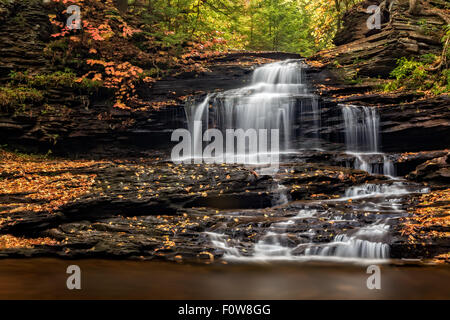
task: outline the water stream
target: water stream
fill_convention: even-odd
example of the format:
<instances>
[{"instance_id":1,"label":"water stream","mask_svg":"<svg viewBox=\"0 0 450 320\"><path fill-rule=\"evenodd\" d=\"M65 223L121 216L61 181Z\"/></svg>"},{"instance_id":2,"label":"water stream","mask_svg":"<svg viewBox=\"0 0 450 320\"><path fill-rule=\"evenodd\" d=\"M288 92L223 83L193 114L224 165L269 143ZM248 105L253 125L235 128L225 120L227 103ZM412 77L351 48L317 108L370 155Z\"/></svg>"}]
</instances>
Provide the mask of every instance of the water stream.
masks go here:
<instances>
[{"instance_id":1,"label":"water stream","mask_svg":"<svg viewBox=\"0 0 450 320\"><path fill-rule=\"evenodd\" d=\"M341 107L345 126L345 138L347 153L355 157L354 167L368 172L374 174L383 174L391 177L395 176L395 168L392 161L384 153L380 152L380 148L379 115L376 108L370 108L365 106L345 105L338 105Z\"/></svg>"},{"instance_id":2,"label":"water stream","mask_svg":"<svg viewBox=\"0 0 450 320\"><path fill-rule=\"evenodd\" d=\"M304 205L295 215L273 221L255 242L242 244L242 239L234 238L232 234L222 233L212 230L206 233L214 247L224 252L224 259L232 261L315 260L383 262L388 260L390 256L391 225L397 220L407 214L403 205L404 198L414 193L428 192L420 186L395 178L395 167L387 154L381 153L380 120L377 108L349 105L337 105L341 109L345 133L346 152L355 158L350 165L357 169L364 170L371 174L382 174L390 179L379 184L369 184L350 187L340 199L326 200L327 206ZM209 95L201 103L192 103L185 106L190 131L196 141L203 133L203 129L214 128L223 131L227 129L279 129L281 152L300 152L305 149L316 150L320 145L318 134L321 122L318 98L308 91L303 71L304 65L299 61L290 60L262 66L254 70L250 86ZM331 224L342 223L345 219L352 227L337 234L329 241L321 241L318 229L303 230L305 225L323 220ZM288 198L282 191L272 205L286 205ZM363 223L364 217L370 214L376 215L376 219L368 223ZM228 222L232 223L238 213L229 213ZM193 155L201 157L201 147L197 146ZM201 122L204 127L200 130L195 127L195 122ZM306 144L292 143L307 140ZM278 192L284 188L280 184ZM347 203L351 202L350 211Z\"/></svg>"},{"instance_id":3,"label":"water stream","mask_svg":"<svg viewBox=\"0 0 450 320\"><path fill-rule=\"evenodd\" d=\"M226 129L241 129L245 131L252 129L257 131L266 130L270 133L274 129L279 131L279 152L284 153L290 152L295 138L300 136L317 137L320 121L320 111L317 97L308 91L304 78L303 63L297 60L288 60L262 66L254 70L249 86L220 93L208 94L202 102L190 101L185 107L188 126L193 140L196 144L193 149L193 158L201 158L204 143L199 143L207 129L216 129L221 131L226 138ZM239 153L235 152L234 156L237 163L242 163L247 159L246 163L264 163L263 156L268 150L248 150L252 147L248 145L245 151L249 158L242 157ZM267 144L272 146L272 141L269 137ZM224 150L228 150L224 144Z\"/></svg>"},{"instance_id":4,"label":"water stream","mask_svg":"<svg viewBox=\"0 0 450 320\"><path fill-rule=\"evenodd\" d=\"M349 188L342 198L326 201L329 208L317 207L313 201L293 217L281 218L279 222L274 222L250 249L233 240L233 235L210 232L208 234L214 246L224 251L224 258L229 261L321 261L371 263L383 263L389 261L390 253L389 243L391 239L391 229L398 219L407 215L403 204L404 198L414 193L423 193L429 191L417 185L409 184L398 180L383 184L368 184ZM345 223L352 227L346 231L336 235L332 241L324 242L320 240L320 230L313 228L305 231L299 232L305 224L317 225L321 221L334 224ZM362 222L369 214L374 223L366 223ZM229 219L231 223L236 217L231 214ZM349 213L348 201L351 201L351 208Z\"/></svg>"}]
</instances>

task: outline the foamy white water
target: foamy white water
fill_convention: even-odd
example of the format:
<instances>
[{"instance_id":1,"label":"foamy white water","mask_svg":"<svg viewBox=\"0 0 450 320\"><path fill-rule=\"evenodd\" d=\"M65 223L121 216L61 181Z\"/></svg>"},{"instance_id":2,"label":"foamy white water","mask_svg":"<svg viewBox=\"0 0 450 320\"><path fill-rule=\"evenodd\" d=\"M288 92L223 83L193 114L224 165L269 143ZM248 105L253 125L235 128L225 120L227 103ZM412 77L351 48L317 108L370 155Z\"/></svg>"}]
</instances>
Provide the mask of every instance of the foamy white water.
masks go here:
<instances>
[{"instance_id":1,"label":"foamy white water","mask_svg":"<svg viewBox=\"0 0 450 320\"><path fill-rule=\"evenodd\" d=\"M380 120L377 108L372 107L349 105L340 105L344 119L345 131L345 137L347 152L355 157L354 168L366 171L372 174L383 174L389 176L395 176L395 167L392 161L384 154L380 152L381 142L379 129L380 125Z\"/></svg>"},{"instance_id":2,"label":"foamy white water","mask_svg":"<svg viewBox=\"0 0 450 320\"><path fill-rule=\"evenodd\" d=\"M203 133L209 128L216 128L225 134L226 129L261 130L279 130L279 152L289 152L294 133L294 109L300 111L300 123L305 121L319 129L320 115L318 100L316 96L309 93L303 75L304 64L297 60L289 60L265 65L257 68L253 72L251 85L241 88L227 91L222 93L210 94L200 103L190 103L185 106L188 125L193 141L202 141ZM265 161L261 159L268 150L259 150L255 152L249 152L252 163L259 163ZM194 148L193 157L202 157L202 148L197 144ZM203 125L202 130L198 130L194 125L195 121L201 121ZM237 163L241 163L245 159L241 156L236 156ZM273 141L267 141L268 145L272 145Z\"/></svg>"},{"instance_id":3,"label":"foamy white water","mask_svg":"<svg viewBox=\"0 0 450 320\"><path fill-rule=\"evenodd\" d=\"M230 261L324 261L370 263L386 263L390 257L390 222L404 215L403 198L412 193L428 192L428 190L395 179L395 166L389 156L381 152L380 125L380 117L376 108L347 105L340 105L344 121L347 153L355 157L354 167L371 173L391 176L391 180L378 184L366 184L348 188L342 198L325 201L336 205L338 211L334 212L307 208L299 211L296 216L288 218L278 217L254 243L248 242L243 247L240 238L235 239L232 234L210 232L206 233L214 247L223 251L223 259ZM259 67L254 71L251 84L247 87L207 96L202 103L186 106L186 112L191 129L193 121L202 121L207 128L213 126L221 130L232 128L249 129L280 129L282 153L290 150L291 139L308 131L308 137L315 138L310 132L318 131L320 124L320 111L317 98L308 93L301 62L289 60ZM311 228L305 231L305 224L320 221L348 222L356 226L335 236L330 242L317 241L318 230ZM279 185L277 190L273 190L274 196L272 205L284 205L290 200L283 186ZM374 223L366 225L358 221L366 212L381 216ZM349 219L343 202L350 201L353 211ZM194 136L202 132L193 132Z\"/></svg>"},{"instance_id":4,"label":"foamy white water","mask_svg":"<svg viewBox=\"0 0 450 320\"><path fill-rule=\"evenodd\" d=\"M342 199L328 200L328 202L339 202L353 200L352 204L356 213L374 212L380 215L380 219L374 223L357 228L353 228L346 233L337 234L332 241L323 243L316 243L312 241L317 231L312 229L301 233L295 231L312 219L316 221L329 215L327 211L321 212L315 209L300 210L297 216L273 223L254 245L251 250L247 247L244 253L240 251L238 243L234 246L230 246L229 236L212 233L208 233L216 248L224 249L224 260L237 262L242 261L266 262L271 261L323 261L346 262L365 264L388 262L390 257L390 226L389 221L397 219L405 214L401 199L412 193L425 193L430 191L426 188L421 188L414 185L408 185L399 181L395 181L389 184L367 184L349 188ZM296 237L311 238L310 242L299 244L295 246L290 245L290 237ZM338 222L344 221L340 215L333 217L331 221Z\"/></svg>"}]
</instances>

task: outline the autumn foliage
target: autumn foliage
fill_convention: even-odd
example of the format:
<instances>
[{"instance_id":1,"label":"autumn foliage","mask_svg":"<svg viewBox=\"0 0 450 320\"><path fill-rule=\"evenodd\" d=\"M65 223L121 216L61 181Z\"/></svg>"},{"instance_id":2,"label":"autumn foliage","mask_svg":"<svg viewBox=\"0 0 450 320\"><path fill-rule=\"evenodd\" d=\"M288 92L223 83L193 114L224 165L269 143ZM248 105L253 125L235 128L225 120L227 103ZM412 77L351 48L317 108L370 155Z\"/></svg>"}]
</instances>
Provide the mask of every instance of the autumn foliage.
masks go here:
<instances>
[{"instance_id":1,"label":"autumn foliage","mask_svg":"<svg viewBox=\"0 0 450 320\"><path fill-rule=\"evenodd\" d=\"M19 156L12 153L0 150L0 196L6 199L6 203L2 203L0 209L0 226L7 218L1 216L7 214L12 214L16 212L29 212L47 214L53 213L73 199L77 199L88 192L95 181L95 175L79 172L95 164L98 162L90 161L50 160L42 157L24 156Z\"/></svg>"},{"instance_id":2,"label":"autumn foliage","mask_svg":"<svg viewBox=\"0 0 450 320\"><path fill-rule=\"evenodd\" d=\"M404 218L402 226L401 234L408 238L408 243L417 246L425 246L427 243L439 241L443 243L448 243L450 238L450 232L448 232L450 225L450 189L446 189L442 190L437 190L430 193L422 195L419 200L419 203L414 205L411 209L411 216ZM440 262L449 261L450 255L449 257L450 252L437 256L435 262Z\"/></svg>"},{"instance_id":3,"label":"autumn foliage","mask_svg":"<svg viewBox=\"0 0 450 320\"><path fill-rule=\"evenodd\" d=\"M181 51L177 48L169 46L163 47L156 39L152 32L144 31L139 28L140 20L138 14L128 15L119 12L112 0L101 1L95 0L53 0L52 9L56 12L48 16L55 30L51 37L59 41L64 40L67 44L67 49L65 53L68 57L82 57L82 72L76 82L87 80L97 83L113 92L115 97L115 106L124 109L145 105L143 101L139 100L136 93L137 83L149 85L168 72L201 71L205 70L201 63L195 60L199 58L205 59L220 53L214 50L215 46L223 44L223 40L217 39L201 42L191 41L186 43ZM71 29L65 24L69 15L66 10L69 5L78 5L81 9L81 30ZM165 33L170 34L170 30Z\"/></svg>"}]
</instances>

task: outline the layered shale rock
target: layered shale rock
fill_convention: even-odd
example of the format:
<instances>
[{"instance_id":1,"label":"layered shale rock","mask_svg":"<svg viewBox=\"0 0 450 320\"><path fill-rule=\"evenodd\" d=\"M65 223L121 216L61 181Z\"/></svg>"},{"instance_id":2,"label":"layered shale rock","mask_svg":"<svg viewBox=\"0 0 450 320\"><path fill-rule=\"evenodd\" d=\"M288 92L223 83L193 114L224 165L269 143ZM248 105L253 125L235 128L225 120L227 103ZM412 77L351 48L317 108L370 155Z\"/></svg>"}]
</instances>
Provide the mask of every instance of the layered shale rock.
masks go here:
<instances>
[{"instance_id":1,"label":"layered shale rock","mask_svg":"<svg viewBox=\"0 0 450 320\"><path fill-rule=\"evenodd\" d=\"M445 7L445 2L438 6L429 5L417 14L412 14L408 11L409 7L409 0L368 0L357 5L345 14L343 20L343 27L337 34L335 40L336 48L325 51L314 57L310 60L328 64L328 62L340 67L335 71L341 79L354 79L356 75L377 78L386 78L395 67L398 59L402 57L415 57L425 54L433 53L439 56L442 51L441 39L444 34L444 28L448 22L444 15L440 13L440 7ZM367 22L371 15L367 13L367 8L374 5L379 6L381 11L381 28L368 29Z\"/></svg>"},{"instance_id":2,"label":"layered shale rock","mask_svg":"<svg viewBox=\"0 0 450 320\"><path fill-rule=\"evenodd\" d=\"M431 183L435 186L440 186L447 187L450 183L450 153L448 153L443 156L429 160L422 164L417 167L415 171L411 172L407 177L407 178L415 181Z\"/></svg>"},{"instance_id":3,"label":"layered shale rock","mask_svg":"<svg viewBox=\"0 0 450 320\"><path fill-rule=\"evenodd\" d=\"M441 39L444 34L444 28L448 23L448 10L444 11L445 3L438 1L428 2L419 13L409 13L409 1L403 0L379 1L364 1L353 8L344 15L342 29L337 34L335 39L336 47L320 53L308 60L312 66L308 71L309 77L316 85L317 91L323 99L322 123L327 123L322 129L322 133L329 136L332 141L342 140L341 128L338 121L341 112L335 107L335 103L371 106L379 107L383 151L388 152L401 152L446 149L450 142L450 97L444 94L437 97L427 97L414 91L390 93L379 92L379 86L387 79L401 57L419 57L426 54L440 55L442 51ZM370 16L365 9L373 5L379 6L381 10L381 29L369 29L366 24Z\"/></svg>"}]
</instances>

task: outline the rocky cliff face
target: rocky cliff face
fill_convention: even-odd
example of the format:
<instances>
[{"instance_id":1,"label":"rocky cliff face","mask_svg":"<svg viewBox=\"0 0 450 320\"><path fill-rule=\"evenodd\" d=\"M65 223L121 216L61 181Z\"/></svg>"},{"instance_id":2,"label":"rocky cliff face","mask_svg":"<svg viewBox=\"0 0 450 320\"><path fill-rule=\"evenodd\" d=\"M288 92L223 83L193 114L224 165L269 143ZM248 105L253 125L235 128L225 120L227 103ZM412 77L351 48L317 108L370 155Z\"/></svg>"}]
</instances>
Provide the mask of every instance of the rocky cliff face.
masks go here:
<instances>
[{"instance_id":1,"label":"rocky cliff face","mask_svg":"<svg viewBox=\"0 0 450 320\"><path fill-rule=\"evenodd\" d=\"M53 256L70 258L89 257L125 257L195 261L201 259L221 258L225 251L212 247L204 231L228 232L241 241L246 252L271 224L285 222L305 209L321 212L319 218L306 217L292 230L292 234L304 234L298 238L290 236L286 240L292 247L307 242L312 229L314 243L331 242L337 234L379 221L379 207L368 214L366 200L338 201L351 186L369 184L391 187L391 182L385 177L343 167L352 156L343 152L343 128L340 103L377 106L381 117L382 147L397 164L398 174L442 189L449 185L449 150L402 154L400 152L446 149L450 141L450 102L448 96L426 98L413 92L392 94L373 93L375 85L392 70L398 57L407 53L411 55L440 51L436 36L422 33L414 22L417 18L407 13L407 2L400 1L367 1L344 16L344 29L337 34L336 43L340 45L309 60L312 67L306 71L321 97L321 136L336 144L326 152L311 151L292 156L282 167L277 178L258 175L255 171L237 166L175 166L160 159L160 155L167 156L171 130L186 127L183 104L187 96L201 97L208 92L241 87L248 79L253 65L299 56L279 53L233 53L214 58L205 66L210 70L201 74L185 74L161 80L152 86L139 88L140 97L160 108L130 112L113 108L108 92L84 93L70 87L45 88L43 102L26 105L24 109L0 111L0 144L32 151L47 151L77 157L133 157L151 155L151 161L129 159L91 165L85 168L69 169L62 165L61 173L96 175L95 183L87 194L61 206L53 213L21 209L38 202L27 193L13 194L6 192L0 195L0 210L4 210L0 225L0 233L31 237L39 236L48 237L58 241L57 245L3 250L0 257ZM52 71L51 63L42 56L51 32L45 10L38 1L0 1L3 22L0 26L0 82L7 83L10 71L20 70L43 73ZM367 16L362 9L371 4L384 4L382 30L365 31ZM397 235L392 257L418 257L402 235ZM425 257L448 251L446 244L431 242L423 247ZM0 179L20 180L24 174L20 164L13 170L0 175ZM347 81L358 73L377 78L371 82L360 84ZM39 180L56 174L50 164L45 170L35 170ZM423 18L436 26L444 23L438 16L428 15ZM407 195L402 203L414 205L415 195ZM23 34L24 26L34 25L29 34ZM344 217L335 223L335 214ZM283 195L288 203L280 205Z\"/></svg>"},{"instance_id":2,"label":"rocky cliff face","mask_svg":"<svg viewBox=\"0 0 450 320\"><path fill-rule=\"evenodd\" d=\"M413 15L409 11L409 0L368 0L359 4L346 13L343 19L343 27L337 34L335 40L336 48L321 53L314 58L326 63L340 64L339 74L342 78L352 79L356 75L377 78L387 78L396 65L397 60L402 57L419 57L420 55L433 53L439 55L442 51L441 39L444 34L444 28L448 23L437 7L429 5L418 13ZM372 6L378 6L380 10L380 26L372 29L368 29L368 22L373 13L367 13L367 9Z\"/></svg>"},{"instance_id":3,"label":"rocky cliff face","mask_svg":"<svg viewBox=\"0 0 450 320\"><path fill-rule=\"evenodd\" d=\"M29 152L46 152L50 150L55 154L75 156L101 157L111 155L122 157L144 155L150 149L163 151L170 147L170 133L173 129L186 127L183 106L185 97L193 95L200 95L208 92L239 87L247 78L253 65L274 59L298 58L298 55L279 53L236 53L217 57L205 65L209 71L202 74L183 74L160 81L152 87L142 86L138 89L140 97L151 104L162 108L130 112L113 108L111 93L104 90L88 93L69 86L58 86L50 88L39 88L43 95L43 101L23 103L7 110L0 108L0 145ZM48 18L49 10L41 0L14 1L0 1L0 85L6 85L10 80L10 72L27 72L31 74L47 74L58 70L57 65L46 54L53 30Z\"/></svg>"},{"instance_id":4,"label":"rocky cliff face","mask_svg":"<svg viewBox=\"0 0 450 320\"><path fill-rule=\"evenodd\" d=\"M4 82L9 79L9 74L12 70L17 71L39 71L51 68L49 62L44 56L43 51L47 43L50 39L51 31L51 26L49 22L48 12L42 2L38 0L33 0L29 1L0 1L0 71L0 81Z\"/></svg>"},{"instance_id":5,"label":"rocky cliff face","mask_svg":"<svg viewBox=\"0 0 450 320\"><path fill-rule=\"evenodd\" d=\"M322 134L334 142L342 142L343 128L339 121L341 115L336 103L343 103L380 106L383 151L396 152L446 149L450 141L450 98L446 96L427 98L413 92L392 94L373 93L374 89L379 81L378 77L385 78L395 66L398 57L406 55L412 56L427 53L438 53L441 49L440 34L428 31L443 26L445 22L438 14L424 10L418 17L408 13L408 1L374 1L364 2L349 11L343 18L343 28L336 37L337 48L323 52L309 60L312 65L307 74L316 85L322 98ZM184 74L159 81L151 87L140 87L139 96L154 105L165 105L160 108L130 112L112 108L109 93L104 91L88 94L69 87L57 87L44 90L45 100L35 105L27 105L23 110L5 111L0 110L0 144L29 151L44 152L51 150L55 153L76 156L102 157L107 155L126 156L144 155L150 150L160 150L164 153L170 147L170 134L173 129L186 127L183 106L186 96L200 96L208 92L239 87L247 80L254 65L279 59L298 58L297 55L277 53L237 53L224 55L210 61L206 67L211 71L200 74ZM49 41L52 30L45 7L38 0L0 2L2 24L0 28L0 81L6 83L9 79L9 73L14 70L44 73L52 71L51 61L44 57L44 51ZM371 5L379 5L382 10L381 29L369 30L366 23L369 16L365 9ZM362 84L347 79L354 79L356 75L367 75L369 80ZM28 27L30 32L23 32Z\"/></svg>"},{"instance_id":6,"label":"rocky cliff face","mask_svg":"<svg viewBox=\"0 0 450 320\"><path fill-rule=\"evenodd\" d=\"M380 92L379 87L395 68L400 57L419 57L425 54L434 54L439 55L442 51L441 37L445 26L448 22L438 5L428 3L419 13L413 14L409 13L409 1L402 0L384 1L369 0L361 3L346 13L343 19L343 28L337 34L335 41L337 47L320 53L308 60L312 66L309 73L327 107L322 118L328 119L329 127L324 130L332 136L340 131L334 122L339 112L332 106L337 103L377 106L380 113L383 145L383 150L389 152L398 152L446 149L450 142L450 97L444 94L438 97L427 97L414 91L390 93ZM380 29L369 29L366 24L371 15L367 13L367 8L373 5L379 6L381 19Z\"/></svg>"}]
</instances>

